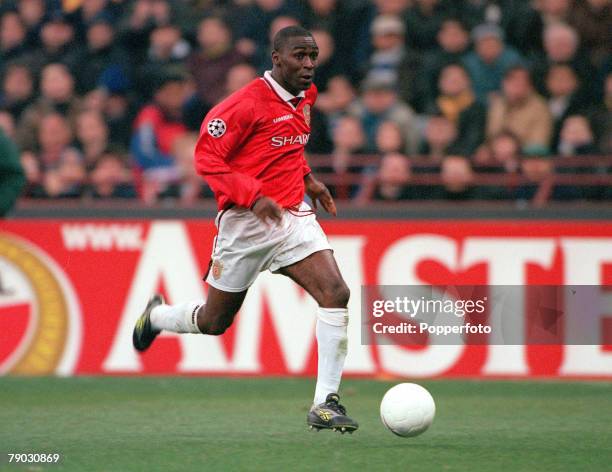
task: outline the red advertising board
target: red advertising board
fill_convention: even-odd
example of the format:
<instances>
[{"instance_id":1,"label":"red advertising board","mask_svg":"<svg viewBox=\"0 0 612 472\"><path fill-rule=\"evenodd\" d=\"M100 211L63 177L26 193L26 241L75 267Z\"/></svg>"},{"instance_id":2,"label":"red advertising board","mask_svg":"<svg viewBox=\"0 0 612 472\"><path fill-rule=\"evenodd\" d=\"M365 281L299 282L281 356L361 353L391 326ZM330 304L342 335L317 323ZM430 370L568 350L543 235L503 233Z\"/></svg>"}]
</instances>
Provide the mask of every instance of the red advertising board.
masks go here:
<instances>
[{"instance_id":1,"label":"red advertising board","mask_svg":"<svg viewBox=\"0 0 612 472\"><path fill-rule=\"evenodd\" d=\"M48 375L133 374L308 375L316 373L315 302L287 278L263 272L253 286L232 328L221 337L163 334L148 352L139 356L131 346L131 330L150 294L160 289L171 302L206 297L206 284L200 281L209 259L215 229L211 221L126 220L6 221L0 224L0 374ZM345 373L363 376L440 377L520 377L612 378L612 351L607 345L611 311L600 315L602 343L590 345L428 345L424 346L362 345L360 341L360 290L363 285L415 285L419 284L492 285L579 285L612 286L612 223L551 221L367 221L323 221L342 271L352 291L349 328L350 344Z\"/></svg>"}]
</instances>

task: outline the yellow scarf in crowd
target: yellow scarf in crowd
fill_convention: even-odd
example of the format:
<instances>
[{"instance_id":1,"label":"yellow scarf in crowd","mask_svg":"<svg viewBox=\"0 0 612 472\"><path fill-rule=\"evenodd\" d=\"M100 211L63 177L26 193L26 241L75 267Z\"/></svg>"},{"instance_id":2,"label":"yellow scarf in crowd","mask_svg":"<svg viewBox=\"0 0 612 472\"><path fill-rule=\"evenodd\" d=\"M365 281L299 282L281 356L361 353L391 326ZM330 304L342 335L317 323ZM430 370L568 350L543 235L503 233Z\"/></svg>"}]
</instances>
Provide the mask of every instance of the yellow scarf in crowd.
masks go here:
<instances>
[{"instance_id":1,"label":"yellow scarf in crowd","mask_svg":"<svg viewBox=\"0 0 612 472\"><path fill-rule=\"evenodd\" d=\"M457 123L460 113L471 105L475 99L474 94L470 91L466 91L454 96L447 96L443 95L438 98L436 102L442 114L449 120L454 123Z\"/></svg>"}]
</instances>

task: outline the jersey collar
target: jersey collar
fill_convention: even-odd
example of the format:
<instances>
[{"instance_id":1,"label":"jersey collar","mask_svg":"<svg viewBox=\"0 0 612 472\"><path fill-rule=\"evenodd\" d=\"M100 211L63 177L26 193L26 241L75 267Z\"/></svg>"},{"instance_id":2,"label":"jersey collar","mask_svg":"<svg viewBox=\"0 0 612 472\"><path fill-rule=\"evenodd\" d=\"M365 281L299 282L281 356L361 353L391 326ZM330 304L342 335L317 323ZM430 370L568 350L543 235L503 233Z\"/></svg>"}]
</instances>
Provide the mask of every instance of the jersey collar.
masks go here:
<instances>
[{"instance_id":1,"label":"jersey collar","mask_svg":"<svg viewBox=\"0 0 612 472\"><path fill-rule=\"evenodd\" d=\"M278 96L284 101L288 103L293 107L293 106L289 101L297 97L301 98L305 98L305 91L301 91L298 95L295 96L282 87L272 76L270 71L265 71L264 75L264 79Z\"/></svg>"}]
</instances>

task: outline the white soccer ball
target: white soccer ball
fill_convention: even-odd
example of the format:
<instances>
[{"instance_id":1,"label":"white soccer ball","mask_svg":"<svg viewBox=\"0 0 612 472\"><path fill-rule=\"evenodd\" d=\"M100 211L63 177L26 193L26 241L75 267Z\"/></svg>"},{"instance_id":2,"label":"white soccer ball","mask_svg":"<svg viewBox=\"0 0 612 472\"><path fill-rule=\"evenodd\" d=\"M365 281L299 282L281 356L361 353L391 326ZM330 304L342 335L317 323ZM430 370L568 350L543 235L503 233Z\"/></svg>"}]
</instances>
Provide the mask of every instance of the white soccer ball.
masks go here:
<instances>
[{"instance_id":1,"label":"white soccer ball","mask_svg":"<svg viewBox=\"0 0 612 472\"><path fill-rule=\"evenodd\" d=\"M381 419L384 425L392 432L397 435L404 437L411 437L419 435L426 431L432 423L435 415L435 403L430 393L422 386L412 383L403 383L395 386L388 390L381 401L380 410Z\"/></svg>"}]
</instances>

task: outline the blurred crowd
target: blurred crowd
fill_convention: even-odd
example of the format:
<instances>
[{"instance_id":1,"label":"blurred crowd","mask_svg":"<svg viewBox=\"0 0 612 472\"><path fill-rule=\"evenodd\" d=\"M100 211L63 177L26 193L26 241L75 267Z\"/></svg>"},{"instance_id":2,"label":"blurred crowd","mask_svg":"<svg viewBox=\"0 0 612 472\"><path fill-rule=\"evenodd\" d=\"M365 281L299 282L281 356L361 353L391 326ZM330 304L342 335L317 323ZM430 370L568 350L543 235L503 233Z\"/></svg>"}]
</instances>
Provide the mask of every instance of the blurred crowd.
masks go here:
<instances>
[{"instance_id":1,"label":"blurred crowd","mask_svg":"<svg viewBox=\"0 0 612 472\"><path fill-rule=\"evenodd\" d=\"M494 186L479 188L472 184L478 172L520 175L536 184L555 172L552 156L612 156L612 21L610 0L36 0L3 0L0 4L0 143L15 144L26 181L24 196L35 198L139 199L148 203L171 197L185 203L213 196L191 165L202 117L219 101L271 68L270 38L281 28L298 23L311 30L321 52L315 80L320 95L312 116L312 130L307 149L309 155L326 155L314 168L323 174L363 176L363 183L332 187L335 196L359 201L419 199L533 199L537 185L526 193L522 187ZM422 168L413 166L413 156L422 156L439 175L441 184L428 187L409 184ZM567 188L551 195L558 199L610 198L609 188ZM574 171L610 175L610 168L601 166ZM359 155L377 156L374 163L359 165Z\"/></svg>"}]
</instances>

